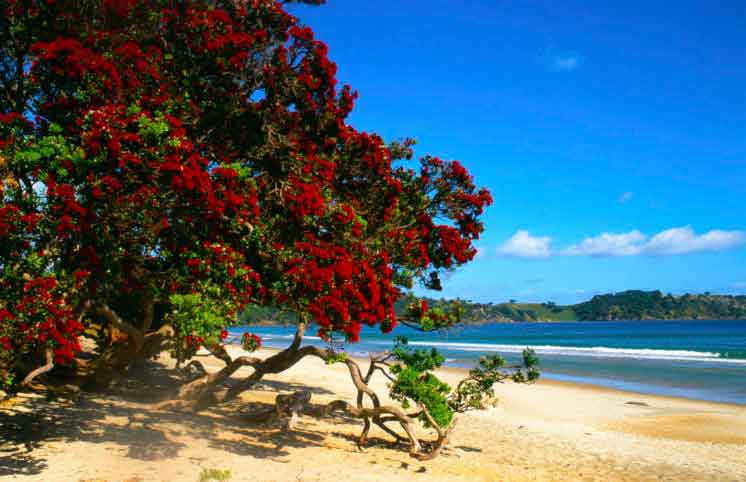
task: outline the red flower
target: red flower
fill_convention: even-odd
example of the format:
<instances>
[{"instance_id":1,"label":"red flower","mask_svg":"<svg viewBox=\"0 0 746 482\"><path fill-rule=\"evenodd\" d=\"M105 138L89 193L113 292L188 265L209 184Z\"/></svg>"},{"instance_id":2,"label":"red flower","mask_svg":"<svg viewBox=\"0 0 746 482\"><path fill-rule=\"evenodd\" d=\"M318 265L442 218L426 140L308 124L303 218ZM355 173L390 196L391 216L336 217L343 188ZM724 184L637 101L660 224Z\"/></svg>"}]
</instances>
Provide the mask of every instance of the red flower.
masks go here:
<instances>
[{"instance_id":1,"label":"red flower","mask_svg":"<svg viewBox=\"0 0 746 482\"><path fill-rule=\"evenodd\" d=\"M255 334L244 333L242 340L242 344L243 348L247 351L255 351L261 348L261 338Z\"/></svg>"}]
</instances>

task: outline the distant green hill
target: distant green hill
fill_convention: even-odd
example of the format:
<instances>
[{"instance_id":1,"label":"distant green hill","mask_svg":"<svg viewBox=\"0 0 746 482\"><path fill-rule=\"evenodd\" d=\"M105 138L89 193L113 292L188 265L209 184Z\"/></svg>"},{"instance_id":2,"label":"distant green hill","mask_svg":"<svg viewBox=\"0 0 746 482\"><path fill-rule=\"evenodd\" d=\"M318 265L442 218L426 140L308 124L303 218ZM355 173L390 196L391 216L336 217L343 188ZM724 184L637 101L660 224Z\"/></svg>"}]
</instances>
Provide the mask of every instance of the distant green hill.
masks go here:
<instances>
[{"instance_id":1,"label":"distant green hill","mask_svg":"<svg viewBox=\"0 0 746 482\"><path fill-rule=\"evenodd\" d=\"M460 302L464 310L462 321L467 324L475 324L491 322L521 322L526 321L530 322L547 321L571 321L579 319L572 306L561 306L550 302L546 303L519 303L515 302L503 303L488 303L484 304L461 300L450 300ZM430 300L431 304L437 303L437 300Z\"/></svg>"},{"instance_id":2,"label":"distant green hill","mask_svg":"<svg viewBox=\"0 0 746 482\"><path fill-rule=\"evenodd\" d=\"M714 295L710 294L674 296L669 294L664 294L659 291L627 291L619 293L594 296L591 300L572 306L579 320L670 319L746 319L746 296Z\"/></svg>"},{"instance_id":3,"label":"distant green hill","mask_svg":"<svg viewBox=\"0 0 746 482\"><path fill-rule=\"evenodd\" d=\"M746 296L715 295L709 294L676 296L656 291L643 291L633 290L618 293L593 296L591 300L573 305L562 306L550 302L537 304L511 302L495 304L490 303L484 304L461 300L464 309L463 319L465 323L479 323L495 321L559 321L628 320L712 319L746 319Z\"/></svg>"},{"instance_id":4,"label":"distant green hill","mask_svg":"<svg viewBox=\"0 0 746 482\"><path fill-rule=\"evenodd\" d=\"M520 303L513 301L505 303L479 303L463 300L450 300L460 302L464 310L462 321L467 324L475 324L493 322L531 322L615 320L726 319L746 319L746 296L716 295L707 293L703 294L676 296L656 291L631 290L617 293L594 296L591 300L573 305L557 305L551 302L541 303ZM247 323L293 324L295 316L291 313L268 308L249 307L242 315L242 322ZM407 301L403 299L396 303L395 310L400 314L405 311ZM428 299L431 306L437 305L438 300Z\"/></svg>"}]
</instances>

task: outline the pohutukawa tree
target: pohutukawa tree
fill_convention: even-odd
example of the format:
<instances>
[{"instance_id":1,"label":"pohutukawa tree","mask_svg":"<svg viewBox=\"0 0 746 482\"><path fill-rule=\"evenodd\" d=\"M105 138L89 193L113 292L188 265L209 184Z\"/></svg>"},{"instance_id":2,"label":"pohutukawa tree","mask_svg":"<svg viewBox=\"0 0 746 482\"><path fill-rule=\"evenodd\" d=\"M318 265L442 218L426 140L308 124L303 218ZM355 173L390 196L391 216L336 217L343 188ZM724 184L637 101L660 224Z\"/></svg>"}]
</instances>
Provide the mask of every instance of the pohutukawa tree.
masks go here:
<instances>
[{"instance_id":1,"label":"pohutukawa tree","mask_svg":"<svg viewBox=\"0 0 746 482\"><path fill-rule=\"evenodd\" d=\"M132 363L168 351L183 365L202 347L224 362L225 368L184 383L177 397L160 408L198 409L236 397L269 374L283 371L307 355L347 364L359 394L356 405L334 401L328 411L341 409L364 420L363 443L372 422L399 439L403 436L388 425L401 424L415 457L437 456L453 423L453 412L479 406L492 384L511 374L520 382L537 377L531 352L517 372L508 372L502 359L491 356L453 391L430 372L443 362L437 353L409 350L400 343L393 351L373 358L365 376L355 362L334 351L301 345L306 326L311 322L325 339L342 334L350 343L358 340L363 323L389 331L397 325L394 302L417 282L439 290L441 273L470 261L475 253L472 243L483 229L480 216L491 199L460 164L427 156L413 169L411 140L388 145L377 135L357 131L345 122L357 96L349 86L338 86L326 45L287 11L282 3L270 1L144 0L2 0L0 8L0 376L21 386L69 376L103 385ZM248 304L286 308L298 314L296 337L288 348L264 359L252 356L232 357L224 348L225 329ZM458 307L431 308L413 301L403 322L421 329L439 329L458 322ZM391 376L391 397L418 406L414 414L382 404L367 383L377 370ZM440 434L437 443L424 450L411 427L417 417ZM227 379L245 365L254 369L248 377L228 385ZM262 343L257 336L247 336L243 347L252 352Z\"/></svg>"}]
</instances>

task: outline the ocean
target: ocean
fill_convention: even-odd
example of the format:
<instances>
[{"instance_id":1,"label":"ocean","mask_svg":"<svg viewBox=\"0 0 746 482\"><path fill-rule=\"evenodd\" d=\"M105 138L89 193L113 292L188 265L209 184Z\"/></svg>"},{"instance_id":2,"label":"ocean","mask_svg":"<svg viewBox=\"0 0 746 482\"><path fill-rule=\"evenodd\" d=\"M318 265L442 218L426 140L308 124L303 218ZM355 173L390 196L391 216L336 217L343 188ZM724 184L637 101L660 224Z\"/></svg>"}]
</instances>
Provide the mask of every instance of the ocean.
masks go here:
<instances>
[{"instance_id":1,"label":"ocean","mask_svg":"<svg viewBox=\"0 0 746 482\"><path fill-rule=\"evenodd\" d=\"M460 327L441 333L421 333L406 327L397 327L392 334L383 334L376 328L363 327L360 343L341 345L344 350L355 356L384 351L391 346L395 335L405 335L413 347L435 347L447 358L446 366L471 368L481 354L500 353L509 361L517 362L524 347L532 347L539 355L541 373L544 378L577 382L637 392L729 403L746 404L746 321L718 321L692 320L688 321L654 321L519 323L509 324L497 323ZM233 335L248 331L263 337L263 346L281 348L288 346L294 332L292 327L233 327ZM303 343L325 346L325 342L313 335L316 331L311 327Z\"/></svg>"}]
</instances>

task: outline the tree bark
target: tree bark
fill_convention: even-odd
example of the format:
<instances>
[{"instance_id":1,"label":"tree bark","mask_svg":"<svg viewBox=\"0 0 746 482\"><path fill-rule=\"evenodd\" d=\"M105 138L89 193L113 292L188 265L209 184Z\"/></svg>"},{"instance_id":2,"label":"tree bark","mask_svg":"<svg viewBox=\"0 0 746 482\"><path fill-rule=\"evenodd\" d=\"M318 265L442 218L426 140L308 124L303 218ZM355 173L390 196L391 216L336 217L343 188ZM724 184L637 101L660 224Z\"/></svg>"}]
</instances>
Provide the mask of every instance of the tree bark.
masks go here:
<instances>
[{"instance_id":1,"label":"tree bark","mask_svg":"<svg viewBox=\"0 0 746 482\"><path fill-rule=\"evenodd\" d=\"M456 419L454 418L448 427L444 429L439 426L435 421L428 410L425 406L421 406L422 410L431 427L435 429L438 435L437 440L429 452L421 452L413 455L414 458L424 461L433 459L437 457L448 442L450 435L456 424Z\"/></svg>"},{"instance_id":2,"label":"tree bark","mask_svg":"<svg viewBox=\"0 0 746 482\"><path fill-rule=\"evenodd\" d=\"M45 358L46 360L45 364L31 371L24 379L21 383L21 386L26 386L37 377L52 370L55 366L53 360L53 354L51 349L47 349L45 353Z\"/></svg>"},{"instance_id":3,"label":"tree bark","mask_svg":"<svg viewBox=\"0 0 746 482\"><path fill-rule=\"evenodd\" d=\"M313 355L326 359L326 352L315 347L310 346L299 348L306 328L305 323L299 323L293 341L289 347L263 360L255 357L239 357L233 361L225 349L211 349L212 353L226 363L226 367L216 373L205 376L191 382L181 387L176 400L169 400L158 405L158 409L193 410L199 411L215 404L227 402L233 399L259 382L266 374L279 373L291 367L306 356ZM239 369L247 366L252 367L255 372L228 389L220 389L221 385L234 373Z\"/></svg>"},{"instance_id":4,"label":"tree bark","mask_svg":"<svg viewBox=\"0 0 746 482\"><path fill-rule=\"evenodd\" d=\"M121 319L117 313L106 304L101 304L96 306L96 310L112 325L128 335L128 342L133 345L136 352L139 352L144 342L144 336L142 331Z\"/></svg>"}]
</instances>

